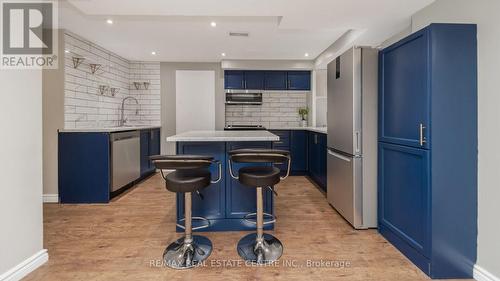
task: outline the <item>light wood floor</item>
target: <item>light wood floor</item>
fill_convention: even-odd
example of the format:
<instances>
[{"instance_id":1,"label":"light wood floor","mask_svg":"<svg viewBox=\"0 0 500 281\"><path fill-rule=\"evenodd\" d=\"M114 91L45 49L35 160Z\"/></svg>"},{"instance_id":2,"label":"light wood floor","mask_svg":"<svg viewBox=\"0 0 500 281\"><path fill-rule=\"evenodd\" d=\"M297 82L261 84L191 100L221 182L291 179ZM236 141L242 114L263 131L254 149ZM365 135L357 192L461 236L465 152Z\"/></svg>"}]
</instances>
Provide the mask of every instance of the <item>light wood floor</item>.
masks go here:
<instances>
[{"instance_id":1,"label":"light wood floor","mask_svg":"<svg viewBox=\"0 0 500 281\"><path fill-rule=\"evenodd\" d=\"M355 231L330 207L322 193L304 177L290 177L277 187L276 210L278 219L274 235L283 242L285 250L280 263L273 267L238 266L239 257L236 251L236 244L245 232L226 232L204 233L213 242L214 250L205 267L182 271L151 265L156 261L160 262L164 248L181 235L174 232L175 218L174 194L166 191L161 177L156 174L108 205L70 205L44 204L44 246L49 251L49 261L26 278L26 280L251 280L426 280L429 279L374 230ZM307 267L307 260L349 262L347 267L334 266ZM285 266L286 261L296 266Z\"/></svg>"}]
</instances>

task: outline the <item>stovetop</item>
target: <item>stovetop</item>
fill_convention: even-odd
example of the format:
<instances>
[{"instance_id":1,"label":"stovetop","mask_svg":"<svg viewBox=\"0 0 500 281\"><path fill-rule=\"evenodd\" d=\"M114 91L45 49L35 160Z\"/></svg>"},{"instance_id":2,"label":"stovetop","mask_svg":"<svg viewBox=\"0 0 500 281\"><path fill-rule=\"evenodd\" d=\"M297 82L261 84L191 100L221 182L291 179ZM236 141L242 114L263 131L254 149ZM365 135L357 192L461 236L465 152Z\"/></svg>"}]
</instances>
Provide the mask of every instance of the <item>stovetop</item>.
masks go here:
<instances>
[{"instance_id":1,"label":"stovetop","mask_svg":"<svg viewBox=\"0 0 500 281\"><path fill-rule=\"evenodd\" d=\"M223 129L226 130L266 130L266 128L261 125L228 125Z\"/></svg>"}]
</instances>

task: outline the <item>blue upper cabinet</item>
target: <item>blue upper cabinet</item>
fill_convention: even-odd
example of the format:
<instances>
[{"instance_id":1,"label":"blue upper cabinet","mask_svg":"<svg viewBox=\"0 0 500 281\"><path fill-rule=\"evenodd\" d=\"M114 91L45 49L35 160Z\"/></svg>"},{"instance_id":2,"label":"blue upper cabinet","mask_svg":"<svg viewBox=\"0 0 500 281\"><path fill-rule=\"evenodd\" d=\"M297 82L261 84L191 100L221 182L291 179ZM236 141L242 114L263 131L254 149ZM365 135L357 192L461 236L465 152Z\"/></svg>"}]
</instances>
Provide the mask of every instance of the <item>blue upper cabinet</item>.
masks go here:
<instances>
[{"instance_id":1,"label":"blue upper cabinet","mask_svg":"<svg viewBox=\"0 0 500 281\"><path fill-rule=\"evenodd\" d=\"M287 72L285 71L266 71L265 74L265 89L268 90L286 90L287 88Z\"/></svg>"},{"instance_id":2,"label":"blue upper cabinet","mask_svg":"<svg viewBox=\"0 0 500 281\"><path fill-rule=\"evenodd\" d=\"M311 89L311 75L310 71L288 71L287 76L288 81L287 84L287 89L290 90L302 90L307 91Z\"/></svg>"},{"instance_id":3,"label":"blue upper cabinet","mask_svg":"<svg viewBox=\"0 0 500 281\"><path fill-rule=\"evenodd\" d=\"M264 72L260 71L245 71L244 74L245 78L245 82L244 83L245 89L255 90L259 90L264 89Z\"/></svg>"},{"instance_id":4,"label":"blue upper cabinet","mask_svg":"<svg viewBox=\"0 0 500 281\"><path fill-rule=\"evenodd\" d=\"M424 29L389 47L380 52L380 104L380 113L379 140L386 142L423 148L429 148L431 125L429 121L429 80L428 76L429 58L428 46L429 42L428 30Z\"/></svg>"},{"instance_id":5,"label":"blue upper cabinet","mask_svg":"<svg viewBox=\"0 0 500 281\"><path fill-rule=\"evenodd\" d=\"M224 79L225 89L244 89L245 87L245 78L244 71L230 70L226 70L224 73Z\"/></svg>"},{"instance_id":6,"label":"blue upper cabinet","mask_svg":"<svg viewBox=\"0 0 500 281\"><path fill-rule=\"evenodd\" d=\"M311 88L311 71L273 71L251 70L225 70L224 75L224 81L225 89L236 89L259 90L294 90L309 91Z\"/></svg>"}]
</instances>

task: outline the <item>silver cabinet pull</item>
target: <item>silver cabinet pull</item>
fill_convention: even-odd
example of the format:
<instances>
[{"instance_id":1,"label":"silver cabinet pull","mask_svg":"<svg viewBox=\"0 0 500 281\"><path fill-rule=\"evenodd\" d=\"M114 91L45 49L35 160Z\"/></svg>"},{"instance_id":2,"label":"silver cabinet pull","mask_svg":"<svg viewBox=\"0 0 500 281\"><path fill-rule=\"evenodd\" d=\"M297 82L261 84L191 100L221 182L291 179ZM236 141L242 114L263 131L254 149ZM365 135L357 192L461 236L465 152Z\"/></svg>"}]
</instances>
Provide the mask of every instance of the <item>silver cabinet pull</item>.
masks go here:
<instances>
[{"instance_id":1,"label":"silver cabinet pull","mask_svg":"<svg viewBox=\"0 0 500 281\"><path fill-rule=\"evenodd\" d=\"M424 146L424 145L426 142L426 137L424 135L424 131L426 128L421 122L419 125L419 142L420 146Z\"/></svg>"}]
</instances>

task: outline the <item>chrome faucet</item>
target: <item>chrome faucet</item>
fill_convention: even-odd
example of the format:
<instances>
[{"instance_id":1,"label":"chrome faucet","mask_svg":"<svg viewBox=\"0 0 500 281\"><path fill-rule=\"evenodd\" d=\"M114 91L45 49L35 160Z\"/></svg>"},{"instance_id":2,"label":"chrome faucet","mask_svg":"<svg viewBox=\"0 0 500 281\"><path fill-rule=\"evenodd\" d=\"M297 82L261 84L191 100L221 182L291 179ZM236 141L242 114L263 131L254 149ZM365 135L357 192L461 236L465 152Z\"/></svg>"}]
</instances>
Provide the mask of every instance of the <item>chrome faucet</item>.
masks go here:
<instances>
[{"instance_id":1,"label":"chrome faucet","mask_svg":"<svg viewBox=\"0 0 500 281\"><path fill-rule=\"evenodd\" d=\"M138 106L139 104L139 103L137 99L131 96L130 96L123 98L121 106L121 116L119 122L119 127L124 126L124 125L126 121L124 117L124 111L125 101L129 99L131 99L135 101ZM138 115L138 113L139 109L137 107L135 114Z\"/></svg>"}]
</instances>

